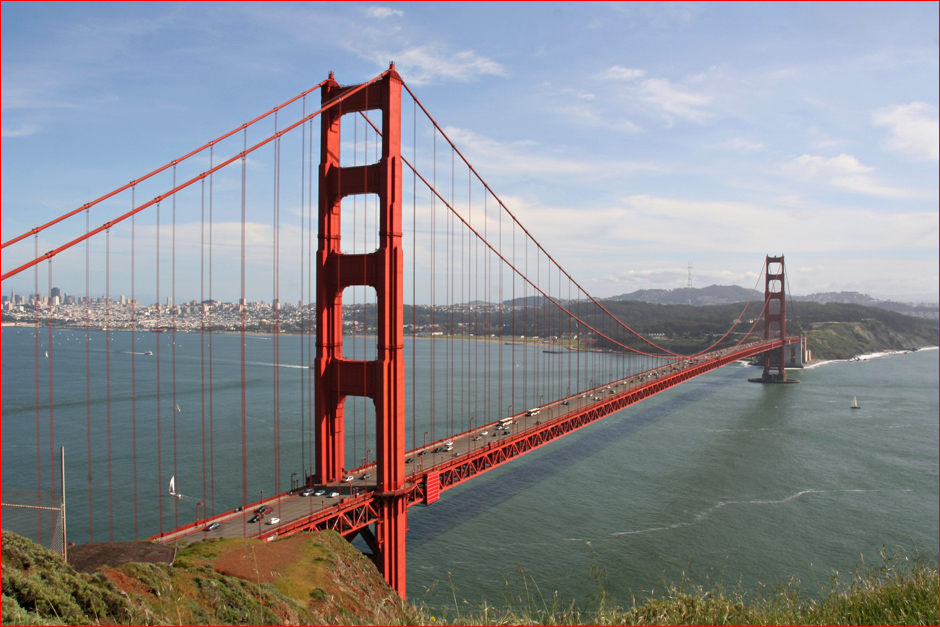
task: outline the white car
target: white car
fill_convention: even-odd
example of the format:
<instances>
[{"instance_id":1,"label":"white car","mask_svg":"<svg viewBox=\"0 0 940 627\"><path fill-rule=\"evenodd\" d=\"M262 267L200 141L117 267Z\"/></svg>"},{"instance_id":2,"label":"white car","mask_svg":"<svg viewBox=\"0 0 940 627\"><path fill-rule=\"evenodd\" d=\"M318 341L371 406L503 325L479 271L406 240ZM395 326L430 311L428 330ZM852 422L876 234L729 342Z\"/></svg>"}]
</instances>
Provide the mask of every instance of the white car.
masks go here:
<instances>
[{"instance_id":1,"label":"white car","mask_svg":"<svg viewBox=\"0 0 940 627\"><path fill-rule=\"evenodd\" d=\"M335 491L331 492L330 492L328 496L332 498L338 497L339 496L339 492Z\"/></svg>"},{"instance_id":2,"label":"white car","mask_svg":"<svg viewBox=\"0 0 940 627\"><path fill-rule=\"evenodd\" d=\"M346 482L352 482L355 478L353 475L349 475L345 477L343 481Z\"/></svg>"},{"instance_id":3,"label":"white car","mask_svg":"<svg viewBox=\"0 0 940 627\"><path fill-rule=\"evenodd\" d=\"M270 519L269 519L266 524L270 525L274 525L279 523L280 522L280 518L274 517Z\"/></svg>"}]
</instances>

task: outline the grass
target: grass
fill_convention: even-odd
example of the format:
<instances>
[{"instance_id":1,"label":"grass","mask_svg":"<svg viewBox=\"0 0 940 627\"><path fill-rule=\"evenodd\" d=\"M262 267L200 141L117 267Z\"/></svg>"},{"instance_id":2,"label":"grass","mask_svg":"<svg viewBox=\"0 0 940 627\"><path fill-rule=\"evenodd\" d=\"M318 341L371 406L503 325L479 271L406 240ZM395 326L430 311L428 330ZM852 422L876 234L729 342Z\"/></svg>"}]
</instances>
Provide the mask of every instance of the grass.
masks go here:
<instances>
[{"instance_id":1,"label":"grass","mask_svg":"<svg viewBox=\"0 0 940 627\"><path fill-rule=\"evenodd\" d=\"M784 585L748 593L717 588L708 589L685 582L668 586L662 595L645 599L634 599L625 607L613 603L603 590L603 575L596 575L602 586L589 608L580 608L557 593L545 596L531 577L522 572L522 590L500 608L484 605L473 609L462 609L454 594L454 610L436 614L425 609L421 613L420 625L433 625L787 625L937 625L940 594L938 587L938 571L919 560L883 555L882 566L872 569L862 565L849 576L834 575L827 588L815 595L804 592L798 580L792 580Z\"/></svg>"},{"instance_id":2,"label":"grass","mask_svg":"<svg viewBox=\"0 0 940 627\"><path fill-rule=\"evenodd\" d=\"M475 608L459 600L452 585L453 609L443 613L409 606L388 589L368 560L333 532L324 532L304 545L302 565L286 565L279 582L262 584L214 572L211 561L245 540L200 543L179 552L174 566L163 564L129 564L111 571L114 581L100 573L91 576L76 572L56 554L14 534L3 533L2 625L93 624L385 624L408 625L645 625L685 624L708 625L858 625L938 625L938 568L919 559L884 553L880 565L873 568L863 563L851 573L834 575L824 590L804 591L797 580L755 591L728 590L720 586L708 589L685 581L663 587L664 592L655 597L631 600L623 607L606 596L607 574L595 567L591 573L599 589L586 607L579 607L556 592L547 595L525 571L499 609L485 604Z\"/></svg>"}]
</instances>

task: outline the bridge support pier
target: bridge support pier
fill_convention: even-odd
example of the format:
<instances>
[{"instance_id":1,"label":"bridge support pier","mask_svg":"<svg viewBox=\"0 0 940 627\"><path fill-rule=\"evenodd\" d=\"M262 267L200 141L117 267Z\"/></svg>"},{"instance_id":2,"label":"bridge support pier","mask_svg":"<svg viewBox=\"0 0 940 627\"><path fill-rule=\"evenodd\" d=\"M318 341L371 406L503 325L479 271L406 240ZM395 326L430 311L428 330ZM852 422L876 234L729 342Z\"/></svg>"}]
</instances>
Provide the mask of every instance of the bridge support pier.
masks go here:
<instances>
[{"instance_id":1,"label":"bridge support pier","mask_svg":"<svg viewBox=\"0 0 940 627\"><path fill-rule=\"evenodd\" d=\"M315 473L320 484L341 481L345 472L344 427L344 406L347 395L372 398L375 409L376 494L383 495L372 548L378 552L373 557L389 584L405 599L405 553L406 507L402 489L405 483L405 373L403 327L403 268L401 198L402 185L401 136L401 79L393 66L379 79L366 85L340 86L331 76L322 89L321 164L319 174L319 227L316 263L317 299L317 328L315 370ZM343 289L354 286L371 286L376 292L376 360L347 360L343 355ZM346 167L340 165L340 122L343 115L378 109L382 114L382 138L381 157L375 164ZM378 248L372 253L344 254L341 249L341 202L345 196L375 193L379 200ZM342 97L342 101L327 107L331 101Z\"/></svg>"},{"instance_id":2,"label":"bridge support pier","mask_svg":"<svg viewBox=\"0 0 940 627\"><path fill-rule=\"evenodd\" d=\"M788 379L785 368L786 359L784 342L786 338L786 316L785 269L784 256L774 257L767 255L765 263L765 296L764 319L764 341L776 339L782 340L780 348L771 350L763 354L763 369L762 376L758 378L750 378L748 381L762 383L800 383L794 379Z\"/></svg>"}]
</instances>

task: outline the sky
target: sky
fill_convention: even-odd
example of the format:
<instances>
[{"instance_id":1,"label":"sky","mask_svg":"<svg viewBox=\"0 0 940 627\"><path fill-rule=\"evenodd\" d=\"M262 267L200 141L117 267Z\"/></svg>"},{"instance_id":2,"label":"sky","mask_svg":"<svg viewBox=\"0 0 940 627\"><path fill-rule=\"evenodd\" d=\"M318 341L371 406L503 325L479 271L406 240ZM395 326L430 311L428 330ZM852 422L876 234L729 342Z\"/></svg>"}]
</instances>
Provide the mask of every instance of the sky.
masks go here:
<instances>
[{"instance_id":1,"label":"sky","mask_svg":"<svg viewBox=\"0 0 940 627\"><path fill-rule=\"evenodd\" d=\"M2 2L2 232L5 241L150 171L322 81L332 71L344 85L365 81L384 71L390 62L488 183L553 256L595 296L604 297L645 289L675 289L691 284L753 286L766 254L786 256L790 292L856 291L904 302L938 301L938 3L359 3L82 3Z\"/></svg>"}]
</instances>

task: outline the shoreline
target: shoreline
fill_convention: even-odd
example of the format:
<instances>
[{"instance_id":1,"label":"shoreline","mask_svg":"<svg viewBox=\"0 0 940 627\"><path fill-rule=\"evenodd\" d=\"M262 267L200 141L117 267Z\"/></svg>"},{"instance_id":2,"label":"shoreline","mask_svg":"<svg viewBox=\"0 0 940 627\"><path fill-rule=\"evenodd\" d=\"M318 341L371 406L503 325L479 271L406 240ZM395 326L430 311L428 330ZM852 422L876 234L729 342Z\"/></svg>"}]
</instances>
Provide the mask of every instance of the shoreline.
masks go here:
<instances>
[{"instance_id":1,"label":"shoreline","mask_svg":"<svg viewBox=\"0 0 940 627\"><path fill-rule=\"evenodd\" d=\"M913 350L884 351L860 355L850 359L838 359L819 361L815 361L803 366L802 370L812 369L826 365L838 363L850 363L864 361L897 355L901 355L914 352L940 350L939 346L927 346L925 347L919 347Z\"/></svg>"}]
</instances>

